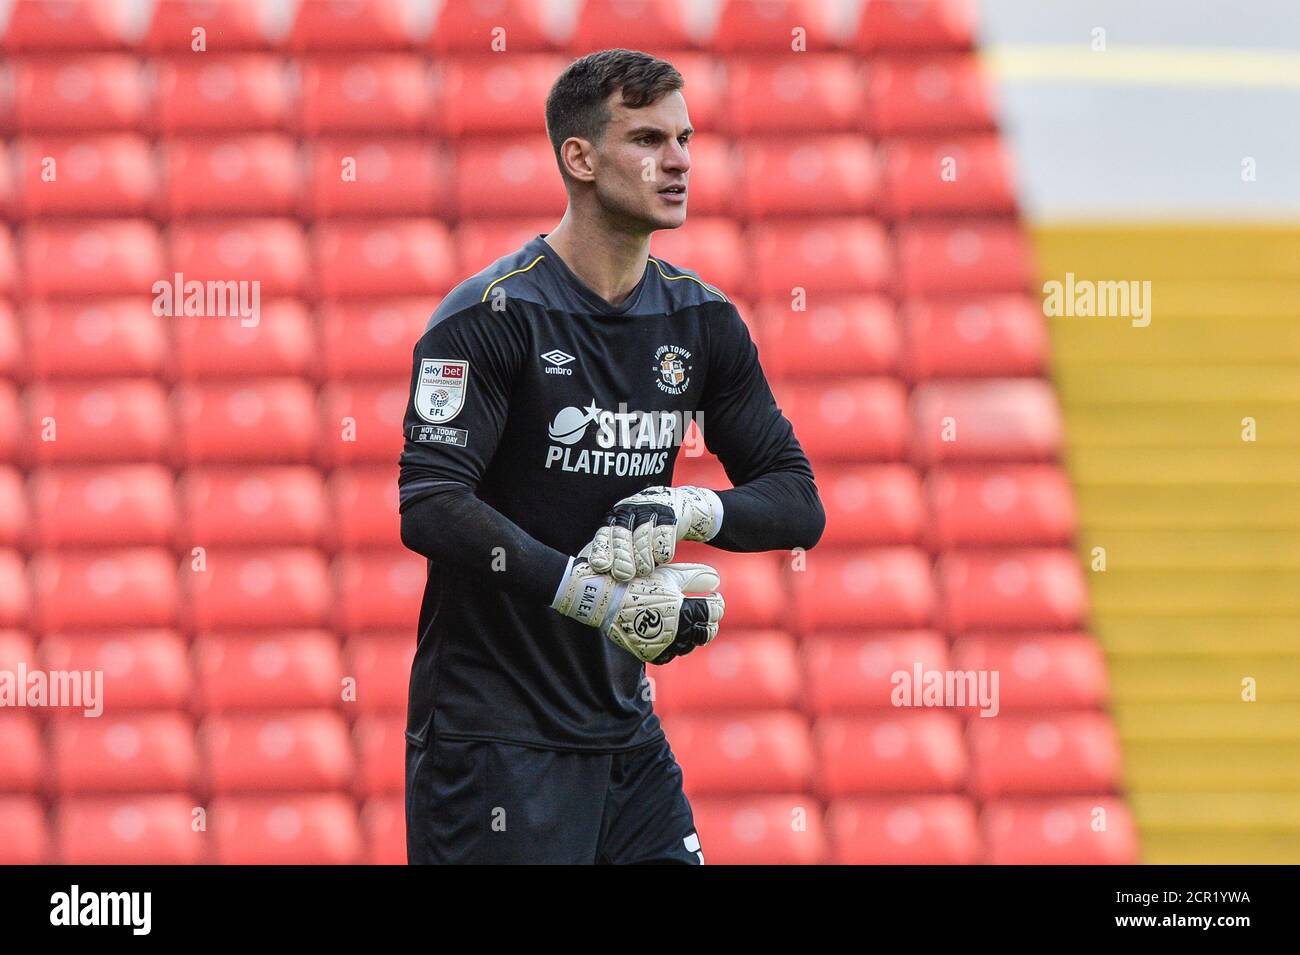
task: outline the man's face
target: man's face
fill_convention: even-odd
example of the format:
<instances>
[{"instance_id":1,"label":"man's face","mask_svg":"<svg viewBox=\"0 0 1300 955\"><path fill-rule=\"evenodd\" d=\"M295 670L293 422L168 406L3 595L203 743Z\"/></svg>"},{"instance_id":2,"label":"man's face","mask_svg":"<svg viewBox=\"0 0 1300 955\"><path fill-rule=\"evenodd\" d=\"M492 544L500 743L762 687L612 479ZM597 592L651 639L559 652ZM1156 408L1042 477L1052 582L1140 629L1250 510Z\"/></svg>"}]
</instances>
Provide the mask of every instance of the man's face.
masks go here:
<instances>
[{"instance_id":1,"label":"man's face","mask_svg":"<svg viewBox=\"0 0 1300 955\"><path fill-rule=\"evenodd\" d=\"M679 92L674 92L641 109L623 107L619 91L610 100L611 117L602 143L594 149L596 194L603 207L615 216L644 226L651 230L679 228L685 221L687 212L687 183L690 166L687 143L692 132L684 99Z\"/></svg>"}]
</instances>

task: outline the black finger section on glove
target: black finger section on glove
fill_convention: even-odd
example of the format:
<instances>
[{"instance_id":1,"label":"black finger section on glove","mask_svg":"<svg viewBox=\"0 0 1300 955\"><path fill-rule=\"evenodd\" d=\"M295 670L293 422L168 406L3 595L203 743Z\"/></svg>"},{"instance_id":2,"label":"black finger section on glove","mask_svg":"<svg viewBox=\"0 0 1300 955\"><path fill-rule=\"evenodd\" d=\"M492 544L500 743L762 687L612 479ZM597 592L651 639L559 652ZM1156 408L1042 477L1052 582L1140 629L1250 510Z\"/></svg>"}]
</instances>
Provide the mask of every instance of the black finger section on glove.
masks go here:
<instances>
[{"instance_id":1,"label":"black finger section on glove","mask_svg":"<svg viewBox=\"0 0 1300 955\"><path fill-rule=\"evenodd\" d=\"M679 656L687 655L696 647L705 645L708 641L709 607L708 601L702 598L686 598L683 602L678 618L678 628L676 640L651 662L656 665L662 665Z\"/></svg>"},{"instance_id":2,"label":"black finger section on glove","mask_svg":"<svg viewBox=\"0 0 1300 955\"><path fill-rule=\"evenodd\" d=\"M653 522L657 524L674 523L677 517L671 506L643 503L630 505L619 505L609 511L605 520L606 526L622 527L630 530L638 526Z\"/></svg>"}]
</instances>

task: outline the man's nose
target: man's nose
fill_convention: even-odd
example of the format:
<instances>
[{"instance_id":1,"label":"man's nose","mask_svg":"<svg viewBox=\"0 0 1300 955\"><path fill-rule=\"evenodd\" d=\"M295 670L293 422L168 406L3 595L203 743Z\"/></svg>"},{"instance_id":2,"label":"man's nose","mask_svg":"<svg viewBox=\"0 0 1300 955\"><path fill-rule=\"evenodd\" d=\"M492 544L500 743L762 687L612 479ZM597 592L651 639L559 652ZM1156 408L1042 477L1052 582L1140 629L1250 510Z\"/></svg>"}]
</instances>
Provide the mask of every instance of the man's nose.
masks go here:
<instances>
[{"instance_id":1,"label":"man's nose","mask_svg":"<svg viewBox=\"0 0 1300 955\"><path fill-rule=\"evenodd\" d=\"M689 155L685 147L674 140L665 153L662 162L663 170L668 171L686 173L690 171L690 162Z\"/></svg>"}]
</instances>

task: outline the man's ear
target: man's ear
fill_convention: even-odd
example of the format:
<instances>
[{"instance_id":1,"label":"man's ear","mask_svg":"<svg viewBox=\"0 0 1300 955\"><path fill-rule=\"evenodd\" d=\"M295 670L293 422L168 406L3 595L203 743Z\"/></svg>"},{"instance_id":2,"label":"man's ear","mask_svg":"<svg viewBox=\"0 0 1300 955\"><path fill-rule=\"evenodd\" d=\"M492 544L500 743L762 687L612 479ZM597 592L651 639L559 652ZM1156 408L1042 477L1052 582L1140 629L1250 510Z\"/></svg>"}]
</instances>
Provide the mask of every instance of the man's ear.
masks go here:
<instances>
[{"instance_id":1,"label":"man's ear","mask_svg":"<svg viewBox=\"0 0 1300 955\"><path fill-rule=\"evenodd\" d=\"M590 142L577 137L570 137L561 146L560 154L566 170L571 179L582 182L590 182L594 180L594 148Z\"/></svg>"}]
</instances>

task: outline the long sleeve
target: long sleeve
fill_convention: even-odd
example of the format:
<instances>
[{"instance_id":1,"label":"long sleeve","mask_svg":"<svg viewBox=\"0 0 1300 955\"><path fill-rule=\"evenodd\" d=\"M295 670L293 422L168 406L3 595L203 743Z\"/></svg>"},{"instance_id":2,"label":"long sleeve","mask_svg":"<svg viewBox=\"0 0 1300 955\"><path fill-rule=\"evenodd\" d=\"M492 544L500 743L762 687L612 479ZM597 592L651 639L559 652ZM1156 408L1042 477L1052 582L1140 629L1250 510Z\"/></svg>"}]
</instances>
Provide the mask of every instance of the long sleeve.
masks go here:
<instances>
[{"instance_id":1,"label":"long sleeve","mask_svg":"<svg viewBox=\"0 0 1300 955\"><path fill-rule=\"evenodd\" d=\"M814 547L825 527L825 516L811 466L788 421L777 406L758 359L757 349L735 307L728 304L722 314L712 320L709 354L710 370L703 406L704 417L700 424L706 447L718 456L735 488L718 492L724 513L721 530L709 543L722 549L745 552Z\"/></svg>"},{"instance_id":2,"label":"long sleeve","mask_svg":"<svg viewBox=\"0 0 1300 955\"><path fill-rule=\"evenodd\" d=\"M404 422L405 446L400 458L399 489L402 543L436 564L445 563L460 573L474 574L502 589L521 593L549 605L568 564L568 556L540 542L476 495L480 480L495 454L504 425L522 346L508 316L483 303L434 320L414 349L411 391Z\"/></svg>"}]
</instances>

